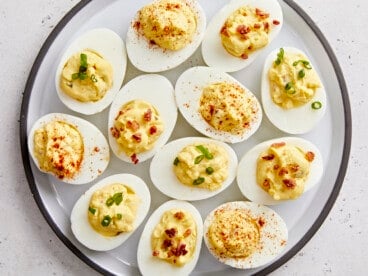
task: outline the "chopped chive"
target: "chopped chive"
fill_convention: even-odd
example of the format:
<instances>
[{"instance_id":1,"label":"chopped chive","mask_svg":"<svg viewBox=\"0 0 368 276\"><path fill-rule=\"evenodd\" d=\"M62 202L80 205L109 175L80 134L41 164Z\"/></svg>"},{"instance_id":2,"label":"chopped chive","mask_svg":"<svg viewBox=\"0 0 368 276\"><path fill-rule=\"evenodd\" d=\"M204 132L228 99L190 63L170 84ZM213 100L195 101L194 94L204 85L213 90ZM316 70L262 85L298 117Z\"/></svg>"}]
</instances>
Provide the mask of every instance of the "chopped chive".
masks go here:
<instances>
[{"instance_id":1,"label":"chopped chive","mask_svg":"<svg viewBox=\"0 0 368 276\"><path fill-rule=\"evenodd\" d=\"M205 178L201 177L199 177L193 181L193 185L198 185L202 184L205 180Z\"/></svg>"},{"instance_id":2,"label":"chopped chive","mask_svg":"<svg viewBox=\"0 0 368 276\"><path fill-rule=\"evenodd\" d=\"M179 160L177 156L174 160L173 165L176 166L179 164Z\"/></svg>"},{"instance_id":3,"label":"chopped chive","mask_svg":"<svg viewBox=\"0 0 368 276\"><path fill-rule=\"evenodd\" d=\"M205 156L204 155L200 155L196 157L194 161L194 164L198 164L203 160Z\"/></svg>"},{"instance_id":4,"label":"chopped chive","mask_svg":"<svg viewBox=\"0 0 368 276\"><path fill-rule=\"evenodd\" d=\"M298 78L300 79L304 78L305 74L305 73L304 69L301 69L298 73Z\"/></svg>"},{"instance_id":5,"label":"chopped chive","mask_svg":"<svg viewBox=\"0 0 368 276\"><path fill-rule=\"evenodd\" d=\"M123 199L123 195L121 191L120 193L115 193L112 198L113 198L114 201L117 206L121 203Z\"/></svg>"},{"instance_id":6,"label":"chopped chive","mask_svg":"<svg viewBox=\"0 0 368 276\"><path fill-rule=\"evenodd\" d=\"M316 101L311 104L312 109L315 109L316 110L321 108L322 107L322 103L318 101Z\"/></svg>"},{"instance_id":7,"label":"chopped chive","mask_svg":"<svg viewBox=\"0 0 368 276\"><path fill-rule=\"evenodd\" d=\"M88 209L91 214L92 212L93 216L96 212L96 209L91 207L88 208Z\"/></svg>"},{"instance_id":8,"label":"chopped chive","mask_svg":"<svg viewBox=\"0 0 368 276\"><path fill-rule=\"evenodd\" d=\"M95 75L93 74L92 73L91 77L90 77L93 82L98 82L98 81Z\"/></svg>"},{"instance_id":9,"label":"chopped chive","mask_svg":"<svg viewBox=\"0 0 368 276\"><path fill-rule=\"evenodd\" d=\"M80 56L80 63L81 67L83 67L87 68L87 55L83 53L81 53Z\"/></svg>"},{"instance_id":10,"label":"chopped chive","mask_svg":"<svg viewBox=\"0 0 368 276\"><path fill-rule=\"evenodd\" d=\"M292 82L288 82L285 86L286 87L284 87L287 94L294 94L296 92L295 89L294 84Z\"/></svg>"},{"instance_id":11,"label":"chopped chive","mask_svg":"<svg viewBox=\"0 0 368 276\"><path fill-rule=\"evenodd\" d=\"M103 227L107 227L110 223L111 221L111 217L108 215L106 215L101 222L101 224Z\"/></svg>"},{"instance_id":12,"label":"chopped chive","mask_svg":"<svg viewBox=\"0 0 368 276\"><path fill-rule=\"evenodd\" d=\"M206 169L206 173L209 175L211 175L214 171L215 170L211 167L207 167Z\"/></svg>"},{"instance_id":13,"label":"chopped chive","mask_svg":"<svg viewBox=\"0 0 368 276\"><path fill-rule=\"evenodd\" d=\"M120 219L118 220L122 219L122 214L120 213L117 214L117 219Z\"/></svg>"},{"instance_id":14,"label":"chopped chive","mask_svg":"<svg viewBox=\"0 0 368 276\"><path fill-rule=\"evenodd\" d=\"M207 158L205 159L213 159L213 155L211 154L207 148L202 145L199 145L195 147Z\"/></svg>"},{"instance_id":15,"label":"chopped chive","mask_svg":"<svg viewBox=\"0 0 368 276\"><path fill-rule=\"evenodd\" d=\"M106 200L106 205L109 207L113 205L114 201L115 200L111 197Z\"/></svg>"},{"instance_id":16,"label":"chopped chive","mask_svg":"<svg viewBox=\"0 0 368 276\"><path fill-rule=\"evenodd\" d=\"M277 65L281 64L282 61L284 56L284 49L282 48L280 48L279 53L277 55L277 59L275 60L275 64Z\"/></svg>"},{"instance_id":17,"label":"chopped chive","mask_svg":"<svg viewBox=\"0 0 368 276\"><path fill-rule=\"evenodd\" d=\"M305 67L304 68L308 69L312 69L312 68L309 61L305 60L298 60L294 62L293 61L293 66L297 66L299 63L303 63L301 64Z\"/></svg>"}]
</instances>

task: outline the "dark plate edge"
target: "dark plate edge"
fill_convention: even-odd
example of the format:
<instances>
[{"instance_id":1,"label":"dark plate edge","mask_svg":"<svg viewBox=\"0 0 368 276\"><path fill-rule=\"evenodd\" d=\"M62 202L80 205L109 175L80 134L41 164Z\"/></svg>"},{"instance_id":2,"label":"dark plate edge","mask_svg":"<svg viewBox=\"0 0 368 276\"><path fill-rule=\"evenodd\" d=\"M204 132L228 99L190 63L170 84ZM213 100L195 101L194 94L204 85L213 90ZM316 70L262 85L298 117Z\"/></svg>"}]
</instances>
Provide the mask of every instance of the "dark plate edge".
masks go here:
<instances>
[{"instance_id":1,"label":"dark plate edge","mask_svg":"<svg viewBox=\"0 0 368 276\"><path fill-rule=\"evenodd\" d=\"M350 103L346 83L341 68L333 51L326 38L316 24L302 8L292 0L282 0L288 5L305 21L319 39L331 61L339 83L344 107L345 121L345 132L343 153L339 171L333 190L328 199L324 207L322 212L301 240L284 255L274 263L255 274L256 275L267 275L284 264L300 251L305 245L314 235L327 217L335 202L343 184L348 164L351 146L352 132L352 121ZM105 275L113 275L113 274L94 262L85 255L76 247L71 243L54 222L42 200L38 191L31 168L27 144L27 116L30 96L37 73L42 62L49 48L55 39L69 21L92 0L81 0L78 4L71 9L61 20L56 26L45 41L36 58L29 75L23 94L20 117L20 142L23 164L27 180L32 194L42 214L52 229L61 241L78 257L88 265L97 271Z\"/></svg>"}]
</instances>

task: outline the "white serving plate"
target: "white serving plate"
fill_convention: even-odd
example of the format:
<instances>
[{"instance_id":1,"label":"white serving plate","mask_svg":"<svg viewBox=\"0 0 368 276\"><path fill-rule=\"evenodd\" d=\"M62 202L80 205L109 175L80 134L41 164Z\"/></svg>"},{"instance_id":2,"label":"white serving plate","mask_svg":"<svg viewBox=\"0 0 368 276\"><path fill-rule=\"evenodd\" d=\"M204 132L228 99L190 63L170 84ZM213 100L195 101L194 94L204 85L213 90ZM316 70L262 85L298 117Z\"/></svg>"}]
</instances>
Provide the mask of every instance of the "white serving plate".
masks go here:
<instances>
[{"instance_id":1,"label":"white serving plate","mask_svg":"<svg viewBox=\"0 0 368 276\"><path fill-rule=\"evenodd\" d=\"M336 199L344 179L351 145L351 115L347 90L343 76L332 50L323 35L304 11L291 0L280 1L284 15L284 25L278 37L263 51L252 65L238 72L231 74L252 91L260 99L261 74L265 58L272 49L286 45L300 48L310 57L322 79L326 89L328 104L325 116L315 129L307 134L298 136L312 141L320 150L323 155L325 170L322 180L317 186L297 200L272 207L285 221L289 230L289 240L285 251L276 260L261 268L250 270L234 270L216 261L210 254L206 248L202 246L201 256L194 272L197 275L208 273L212 275L240 275L265 274L274 270L286 262L299 251L315 233L323 222ZM105 274L139 275L136 257L136 248L146 220L142 224L124 245L108 252L94 252L81 245L73 236L70 227L70 215L73 205L83 192L87 190L93 183L77 186L69 185L55 181L52 177L40 172L30 160L27 148L27 134L35 121L43 115L52 112L63 112L81 117L93 123L107 136L108 109L98 114L89 116L77 114L67 109L57 97L54 81L57 63L67 46L79 35L87 30L98 27L110 28L125 39L128 24L137 10L150 0L127 1L123 0L81 0L62 20L55 28L40 51L31 72L25 89L21 112L20 137L24 167L31 190L42 213L56 234L79 258L98 271ZM149 160L137 165L127 164L113 157L103 177L118 173L130 173L138 175L146 182L150 189L152 201L148 216L159 206L170 199L155 188L149 177ZM237 153L239 161L245 152L256 144L269 139L285 136L285 134L274 127L265 116L260 128L250 139L242 143L231 145ZM209 200L192 202L200 211L203 219L215 207L227 201L244 200L235 182L229 188ZM190 67L204 64L199 49L190 59L179 67L163 73L173 84L181 73ZM176 127L170 140L188 136L198 135L180 115ZM199 0L207 15L208 22L227 0ZM141 73L129 63L124 84Z\"/></svg>"}]
</instances>

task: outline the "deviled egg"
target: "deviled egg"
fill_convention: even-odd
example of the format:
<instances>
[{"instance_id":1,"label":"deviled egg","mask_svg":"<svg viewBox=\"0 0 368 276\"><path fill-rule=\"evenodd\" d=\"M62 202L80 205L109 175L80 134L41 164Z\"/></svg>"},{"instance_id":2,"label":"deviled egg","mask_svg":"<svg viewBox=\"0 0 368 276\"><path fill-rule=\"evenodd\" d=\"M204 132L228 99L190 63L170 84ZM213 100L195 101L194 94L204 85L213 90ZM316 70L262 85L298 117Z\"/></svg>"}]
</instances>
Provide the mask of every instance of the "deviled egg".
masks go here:
<instances>
[{"instance_id":1,"label":"deviled egg","mask_svg":"<svg viewBox=\"0 0 368 276\"><path fill-rule=\"evenodd\" d=\"M240 201L230 202L221 205L212 211L206 218L204 222L204 241L211 254L219 261L230 266L241 269L255 268L266 264L276 258L282 251L285 247L288 239L288 231L285 222L276 212L269 208L256 203Z\"/></svg>"},{"instance_id":2,"label":"deviled egg","mask_svg":"<svg viewBox=\"0 0 368 276\"><path fill-rule=\"evenodd\" d=\"M200 254L203 234L203 224L201 216L198 210L188 202L176 200L172 200L164 203L157 209L153 213L148 220L142 234L138 245L137 256L139 270L144 275L188 275L192 272L196 265Z\"/></svg>"},{"instance_id":3,"label":"deviled egg","mask_svg":"<svg viewBox=\"0 0 368 276\"><path fill-rule=\"evenodd\" d=\"M160 147L166 143L171 135L176 123L177 117L177 108L174 96L174 90L172 85L169 80L162 76L154 74L148 74L137 77L126 84L120 91L114 100L110 108L108 122L109 132L108 136L110 145L112 150L117 157L123 161L135 164L142 162L152 157Z\"/></svg>"},{"instance_id":4,"label":"deviled egg","mask_svg":"<svg viewBox=\"0 0 368 276\"><path fill-rule=\"evenodd\" d=\"M178 79L175 86L175 91L176 101L179 109L184 118L198 131L207 136L224 142L233 143L237 143L245 140L255 133L262 121L262 110L259 102L252 92L231 76L215 68L205 67L193 67L184 72Z\"/></svg>"},{"instance_id":5,"label":"deviled egg","mask_svg":"<svg viewBox=\"0 0 368 276\"><path fill-rule=\"evenodd\" d=\"M313 129L322 118L324 116L327 104L326 93L323 85L314 67L308 57L299 49L292 47L285 47L276 49L270 53L265 62L262 74L262 102L264 110L268 118L276 127L285 132L292 134L302 134L308 132Z\"/></svg>"},{"instance_id":6,"label":"deviled egg","mask_svg":"<svg viewBox=\"0 0 368 276\"><path fill-rule=\"evenodd\" d=\"M112 101L119 90L123 82L126 70L127 60L125 45L120 36L111 30L104 28L99 28L90 30L76 38L65 51L60 61L56 71L55 80L56 91L61 101L70 109L77 112L88 115L97 113L105 109Z\"/></svg>"},{"instance_id":7,"label":"deviled egg","mask_svg":"<svg viewBox=\"0 0 368 276\"><path fill-rule=\"evenodd\" d=\"M105 137L98 128L86 120L66 114L58 113L50 113L39 118L33 125L28 135L28 146L29 152L36 166L42 171L50 174L62 181L71 184L84 184L92 181L104 172L109 163L110 156L109 153L109 147Z\"/></svg>"},{"instance_id":8,"label":"deviled egg","mask_svg":"<svg viewBox=\"0 0 368 276\"><path fill-rule=\"evenodd\" d=\"M172 141L167 144L153 157L150 167L150 174L153 184L163 193L170 197L181 200L195 201L211 197L226 189L235 179L237 167L237 156L233 149L225 143L212 139L200 137L187 137Z\"/></svg>"},{"instance_id":9,"label":"deviled egg","mask_svg":"<svg viewBox=\"0 0 368 276\"><path fill-rule=\"evenodd\" d=\"M171 69L179 65L189 58L199 46L205 33L206 23L206 16L198 1L192 0L155 0L138 11L129 26L126 39L128 56L133 65L143 72L159 72Z\"/></svg>"},{"instance_id":10,"label":"deviled egg","mask_svg":"<svg viewBox=\"0 0 368 276\"><path fill-rule=\"evenodd\" d=\"M267 205L272 205L279 204L288 200L296 199L316 185L322 177L323 171L323 162L321 153L314 144L302 138L294 137L283 137L266 141L257 145L251 149L244 155L239 163L237 175L237 182L242 193L246 198L256 203Z\"/></svg>"},{"instance_id":11,"label":"deviled egg","mask_svg":"<svg viewBox=\"0 0 368 276\"><path fill-rule=\"evenodd\" d=\"M211 20L207 28L202 45L202 53L205 63L210 66L226 72L232 72L240 70L251 64L265 47L277 36L281 29L283 22L283 16L281 8L277 0L232 0L221 9Z\"/></svg>"},{"instance_id":12,"label":"deviled egg","mask_svg":"<svg viewBox=\"0 0 368 276\"><path fill-rule=\"evenodd\" d=\"M113 249L124 243L135 231L145 218L149 210L151 198L150 193L144 181L135 175L127 174L116 174L105 178L95 184L90 188L78 199L73 208L71 214L71 228L74 235L78 241L91 250L101 251L105 251Z\"/></svg>"}]
</instances>

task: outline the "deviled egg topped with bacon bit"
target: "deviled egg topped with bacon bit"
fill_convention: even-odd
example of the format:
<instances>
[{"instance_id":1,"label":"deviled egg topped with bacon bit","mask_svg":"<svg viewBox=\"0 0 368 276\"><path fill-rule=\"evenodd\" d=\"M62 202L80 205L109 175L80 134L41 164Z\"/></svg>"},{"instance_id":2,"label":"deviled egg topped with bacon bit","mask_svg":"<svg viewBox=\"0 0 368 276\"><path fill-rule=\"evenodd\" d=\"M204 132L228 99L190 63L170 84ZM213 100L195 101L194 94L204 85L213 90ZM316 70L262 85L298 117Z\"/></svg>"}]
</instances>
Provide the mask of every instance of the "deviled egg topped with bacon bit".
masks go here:
<instances>
[{"instance_id":1,"label":"deviled egg topped with bacon bit","mask_svg":"<svg viewBox=\"0 0 368 276\"><path fill-rule=\"evenodd\" d=\"M70 109L77 112L88 115L94 114L102 111L109 106L119 90L123 82L126 70L127 60L125 45L120 36L111 30L106 28L98 28L90 30L76 38L68 47L63 54L56 71L55 82L57 93L61 101Z\"/></svg>"},{"instance_id":2,"label":"deviled egg topped with bacon bit","mask_svg":"<svg viewBox=\"0 0 368 276\"><path fill-rule=\"evenodd\" d=\"M251 64L259 54L279 33L283 24L283 16L281 8L277 0L232 0L221 9L211 20L208 26L202 45L202 54L205 62L208 66L213 67L226 72L232 72L240 70Z\"/></svg>"},{"instance_id":3,"label":"deviled egg topped with bacon bit","mask_svg":"<svg viewBox=\"0 0 368 276\"><path fill-rule=\"evenodd\" d=\"M140 9L133 19L128 29L126 41L128 55L133 65L143 72L159 72L171 69L181 64L191 56L199 46L205 33L206 25L206 16L198 1L192 0L155 0Z\"/></svg>"}]
</instances>

